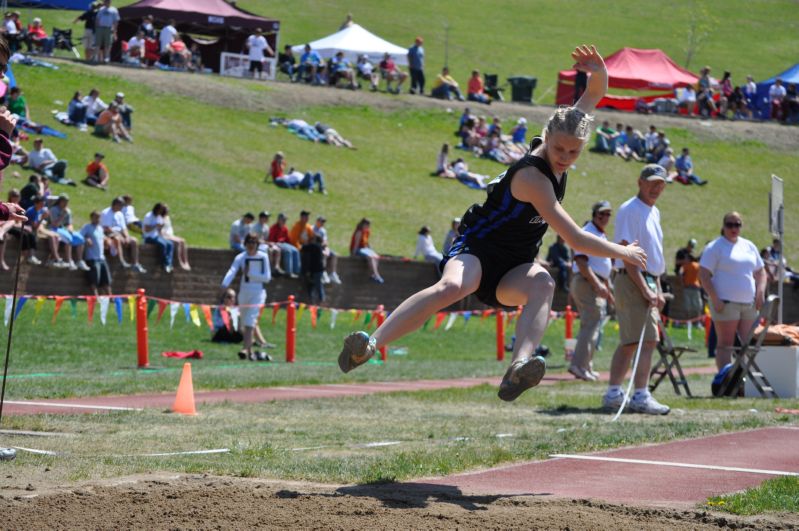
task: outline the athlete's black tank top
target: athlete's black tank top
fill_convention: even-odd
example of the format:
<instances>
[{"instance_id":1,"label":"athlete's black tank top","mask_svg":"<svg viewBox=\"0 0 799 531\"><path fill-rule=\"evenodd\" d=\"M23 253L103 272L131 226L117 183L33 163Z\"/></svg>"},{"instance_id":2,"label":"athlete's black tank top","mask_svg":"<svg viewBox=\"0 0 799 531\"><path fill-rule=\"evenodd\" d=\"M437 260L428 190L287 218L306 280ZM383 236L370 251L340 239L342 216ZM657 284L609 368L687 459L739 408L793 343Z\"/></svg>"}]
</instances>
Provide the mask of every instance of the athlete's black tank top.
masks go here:
<instances>
[{"instance_id":1,"label":"athlete's black tank top","mask_svg":"<svg viewBox=\"0 0 799 531\"><path fill-rule=\"evenodd\" d=\"M511 193L511 183L514 176L520 169L531 166L536 168L549 179L558 202L563 202L568 174L564 173L559 183L546 160L531 153L544 142L539 136L531 140L530 149L526 155L488 184L486 201L482 205L476 204L472 205L463 216L459 231L468 245L477 246L485 244L519 259L532 261L537 254L542 239L549 226L531 203L517 200Z\"/></svg>"}]
</instances>

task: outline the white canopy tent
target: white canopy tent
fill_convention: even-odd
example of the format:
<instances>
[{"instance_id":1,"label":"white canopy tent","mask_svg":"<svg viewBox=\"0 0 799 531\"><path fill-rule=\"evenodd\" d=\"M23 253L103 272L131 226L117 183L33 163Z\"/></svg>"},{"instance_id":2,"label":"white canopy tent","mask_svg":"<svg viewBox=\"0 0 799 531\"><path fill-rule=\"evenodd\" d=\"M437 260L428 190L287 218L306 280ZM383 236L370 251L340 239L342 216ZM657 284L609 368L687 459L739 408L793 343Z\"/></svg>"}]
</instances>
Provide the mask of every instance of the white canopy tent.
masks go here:
<instances>
[{"instance_id":1,"label":"white canopy tent","mask_svg":"<svg viewBox=\"0 0 799 531\"><path fill-rule=\"evenodd\" d=\"M393 44L373 34L358 24L353 24L348 27L321 39L309 43L312 49L325 59L331 58L339 51L344 52L345 58L354 63L360 55L364 54L373 62L379 62L387 51L390 54L397 65L407 65L407 49ZM292 47L292 51L300 56L304 51L305 44L301 44Z\"/></svg>"}]
</instances>

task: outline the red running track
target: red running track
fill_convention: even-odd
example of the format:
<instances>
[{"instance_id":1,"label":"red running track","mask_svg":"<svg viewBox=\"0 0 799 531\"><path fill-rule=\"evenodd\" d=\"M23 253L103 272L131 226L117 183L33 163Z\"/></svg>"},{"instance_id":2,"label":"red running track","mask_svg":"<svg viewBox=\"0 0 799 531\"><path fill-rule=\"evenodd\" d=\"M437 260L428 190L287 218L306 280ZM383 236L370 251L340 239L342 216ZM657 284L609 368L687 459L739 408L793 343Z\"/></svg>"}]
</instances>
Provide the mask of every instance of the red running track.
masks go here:
<instances>
[{"instance_id":1,"label":"red running track","mask_svg":"<svg viewBox=\"0 0 799 531\"><path fill-rule=\"evenodd\" d=\"M454 487L468 495L529 495L602 500L614 503L688 508L710 497L756 486L765 480L789 473L799 476L799 427L781 427L755 430L616 450L578 456L589 460L558 457L545 461L523 463L479 472L460 474L425 482L434 485ZM646 463L608 462L594 458L605 458L667 462L673 465ZM756 470L775 473L758 473L751 471L713 470L712 466ZM688 468L674 464L700 465L708 468Z\"/></svg>"}]
</instances>

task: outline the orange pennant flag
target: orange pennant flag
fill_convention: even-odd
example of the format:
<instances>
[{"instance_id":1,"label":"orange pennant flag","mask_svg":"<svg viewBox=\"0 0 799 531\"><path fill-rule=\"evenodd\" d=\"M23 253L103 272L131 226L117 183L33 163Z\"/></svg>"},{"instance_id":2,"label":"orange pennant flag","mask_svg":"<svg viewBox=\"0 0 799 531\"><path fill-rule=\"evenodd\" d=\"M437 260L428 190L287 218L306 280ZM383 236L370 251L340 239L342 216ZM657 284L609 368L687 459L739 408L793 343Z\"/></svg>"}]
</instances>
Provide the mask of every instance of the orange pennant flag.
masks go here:
<instances>
[{"instance_id":1,"label":"orange pennant flag","mask_svg":"<svg viewBox=\"0 0 799 531\"><path fill-rule=\"evenodd\" d=\"M434 326L434 330L436 330L440 327L447 315L445 312L440 312L436 314L436 318Z\"/></svg>"},{"instance_id":2,"label":"orange pennant flag","mask_svg":"<svg viewBox=\"0 0 799 531\"><path fill-rule=\"evenodd\" d=\"M354 312L353 324L357 322L361 317L363 314L362 310L354 310L355 314Z\"/></svg>"},{"instance_id":3,"label":"orange pennant flag","mask_svg":"<svg viewBox=\"0 0 799 531\"><path fill-rule=\"evenodd\" d=\"M93 318L96 301L96 296L89 296L86 298L87 302L88 316L88 321L90 324L93 322Z\"/></svg>"},{"instance_id":4,"label":"orange pennant flag","mask_svg":"<svg viewBox=\"0 0 799 531\"><path fill-rule=\"evenodd\" d=\"M231 323L229 314L227 309L223 306L219 307L221 317L224 324L228 331L232 330L231 329Z\"/></svg>"},{"instance_id":5,"label":"orange pennant flag","mask_svg":"<svg viewBox=\"0 0 799 531\"><path fill-rule=\"evenodd\" d=\"M272 325L274 325L276 321L276 317L278 312L280 309L280 305L278 304L274 304L272 310Z\"/></svg>"},{"instance_id":6,"label":"orange pennant flag","mask_svg":"<svg viewBox=\"0 0 799 531\"><path fill-rule=\"evenodd\" d=\"M57 316L65 299L65 297L61 296L56 296L55 300L55 304L54 313L52 319L52 320L53 325L56 321Z\"/></svg>"},{"instance_id":7,"label":"orange pennant flag","mask_svg":"<svg viewBox=\"0 0 799 531\"><path fill-rule=\"evenodd\" d=\"M159 323L168 305L166 301L159 300L157 301L158 307L158 311L156 323L157 324Z\"/></svg>"},{"instance_id":8,"label":"orange pennant flag","mask_svg":"<svg viewBox=\"0 0 799 531\"><path fill-rule=\"evenodd\" d=\"M318 307L316 306L309 306L309 311L311 322L312 328L316 329L317 323L318 311Z\"/></svg>"},{"instance_id":9,"label":"orange pennant flag","mask_svg":"<svg viewBox=\"0 0 799 531\"><path fill-rule=\"evenodd\" d=\"M213 331L214 329L213 321L210 306L206 305L201 305L202 312L205 318L207 325L208 325L210 330Z\"/></svg>"}]
</instances>

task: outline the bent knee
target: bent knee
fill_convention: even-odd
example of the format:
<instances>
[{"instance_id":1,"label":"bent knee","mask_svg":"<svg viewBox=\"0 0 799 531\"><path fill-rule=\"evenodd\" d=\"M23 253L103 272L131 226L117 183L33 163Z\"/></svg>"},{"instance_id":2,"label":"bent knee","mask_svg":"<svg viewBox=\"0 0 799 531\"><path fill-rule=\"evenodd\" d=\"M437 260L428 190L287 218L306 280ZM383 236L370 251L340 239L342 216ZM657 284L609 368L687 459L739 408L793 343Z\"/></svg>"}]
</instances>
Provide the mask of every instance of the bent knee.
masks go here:
<instances>
[{"instance_id":1,"label":"bent knee","mask_svg":"<svg viewBox=\"0 0 799 531\"><path fill-rule=\"evenodd\" d=\"M476 291L477 286L471 286L461 280L455 281L448 279L442 279L436 284L436 289L441 296L449 300L458 300Z\"/></svg>"},{"instance_id":2,"label":"bent knee","mask_svg":"<svg viewBox=\"0 0 799 531\"><path fill-rule=\"evenodd\" d=\"M549 296L553 295L556 287L556 282L549 273L545 271L535 273L530 279L529 287L532 292L539 293L543 293Z\"/></svg>"}]
</instances>

